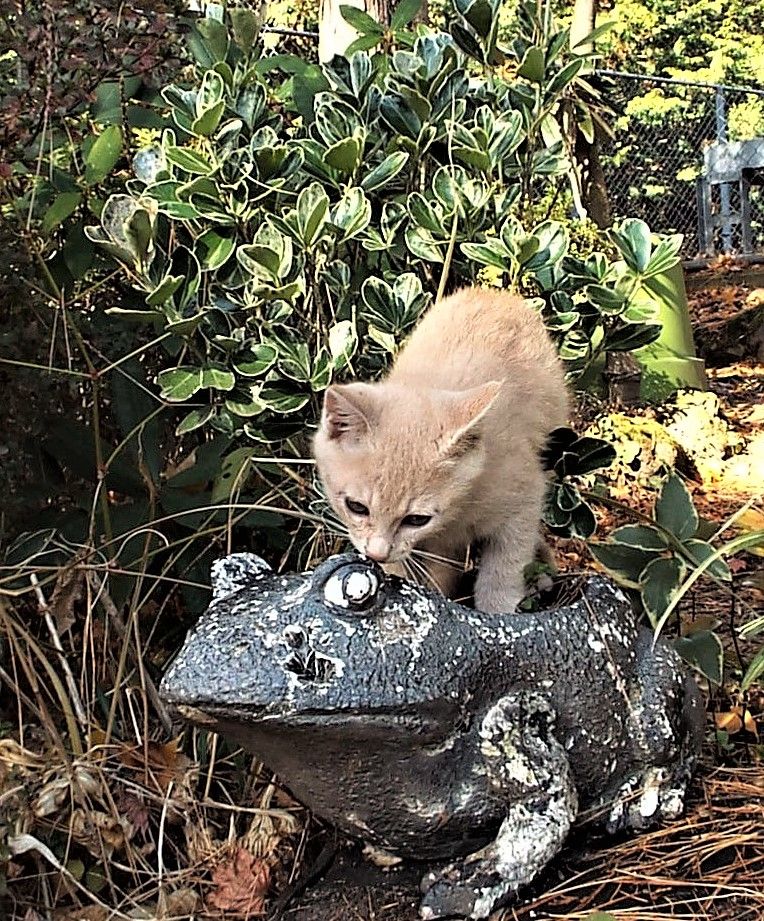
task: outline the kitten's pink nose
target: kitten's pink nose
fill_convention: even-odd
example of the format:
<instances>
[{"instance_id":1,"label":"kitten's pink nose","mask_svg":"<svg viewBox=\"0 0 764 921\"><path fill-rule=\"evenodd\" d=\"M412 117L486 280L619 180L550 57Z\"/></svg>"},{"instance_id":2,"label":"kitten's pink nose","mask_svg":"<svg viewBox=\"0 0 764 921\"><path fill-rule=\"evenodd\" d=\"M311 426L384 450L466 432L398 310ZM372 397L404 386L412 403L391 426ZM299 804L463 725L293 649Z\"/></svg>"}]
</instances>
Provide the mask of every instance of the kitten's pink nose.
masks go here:
<instances>
[{"instance_id":1,"label":"kitten's pink nose","mask_svg":"<svg viewBox=\"0 0 764 921\"><path fill-rule=\"evenodd\" d=\"M389 556L391 547L390 542L379 536L374 536L367 541L365 549L365 555L372 560L379 562L385 562Z\"/></svg>"}]
</instances>

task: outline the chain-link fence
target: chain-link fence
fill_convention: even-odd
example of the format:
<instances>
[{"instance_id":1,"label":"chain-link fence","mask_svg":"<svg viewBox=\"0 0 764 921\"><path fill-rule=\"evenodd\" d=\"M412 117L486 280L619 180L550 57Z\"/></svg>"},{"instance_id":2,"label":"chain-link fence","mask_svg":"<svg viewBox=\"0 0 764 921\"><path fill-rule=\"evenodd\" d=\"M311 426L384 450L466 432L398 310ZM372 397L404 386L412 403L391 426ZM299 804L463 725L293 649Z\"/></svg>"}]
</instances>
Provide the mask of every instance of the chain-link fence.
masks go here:
<instances>
[{"instance_id":1,"label":"chain-link fence","mask_svg":"<svg viewBox=\"0 0 764 921\"><path fill-rule=\"evenodd\" d=\"M610 71L599 71L608 102L616 112L613 140L605 144L602 153L608 192L614 216L641 216L655 232L684 234L684 258L717 253L752 253L764 251L764 90L693 82Z\"/></svg>"}]
</instances>

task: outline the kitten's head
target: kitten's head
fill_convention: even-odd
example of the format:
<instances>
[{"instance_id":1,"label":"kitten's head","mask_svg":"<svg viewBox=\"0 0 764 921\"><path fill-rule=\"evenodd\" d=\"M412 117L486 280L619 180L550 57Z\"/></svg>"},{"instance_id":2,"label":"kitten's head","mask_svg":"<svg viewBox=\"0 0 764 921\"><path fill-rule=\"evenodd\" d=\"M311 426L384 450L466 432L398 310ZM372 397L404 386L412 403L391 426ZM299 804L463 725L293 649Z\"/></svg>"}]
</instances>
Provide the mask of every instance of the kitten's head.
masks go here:
<instances>
[{"instance_id":1,"label":"kitten's head","mask_svg":"<svg viewBox=\"0 0 764 921\"><path fill-rule=\"evenodd\" d=\"M463 504L485 463L483 419L502 386L498 381L460 392L408 387L384 383L331 386L326 392L321 423L314 442L315 461L329 501L348 529L351 540L360 552L383 563L404 559L415 545L458 522Z\"/></svg>"}]
</instances>

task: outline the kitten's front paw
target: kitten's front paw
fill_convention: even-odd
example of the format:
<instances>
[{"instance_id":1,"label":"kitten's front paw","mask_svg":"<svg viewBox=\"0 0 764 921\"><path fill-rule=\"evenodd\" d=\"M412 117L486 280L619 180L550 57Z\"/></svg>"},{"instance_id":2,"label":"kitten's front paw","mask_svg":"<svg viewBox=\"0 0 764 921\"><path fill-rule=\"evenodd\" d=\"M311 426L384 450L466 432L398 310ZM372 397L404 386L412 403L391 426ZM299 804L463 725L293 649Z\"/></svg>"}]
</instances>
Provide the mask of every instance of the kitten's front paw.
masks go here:
<instances>
[{"instance_id":1,"label":"kitten's front paw","mask_svg":"<svg viewBox=\"0 0 764 921\"><path fill-rule=\"evenodd\" d=\"M524 595L521 591L497 591L481 589L478 584L475 593L475 608L480 611L487 613L502 613L513 614Z\"/></svg>"}]
</instances>

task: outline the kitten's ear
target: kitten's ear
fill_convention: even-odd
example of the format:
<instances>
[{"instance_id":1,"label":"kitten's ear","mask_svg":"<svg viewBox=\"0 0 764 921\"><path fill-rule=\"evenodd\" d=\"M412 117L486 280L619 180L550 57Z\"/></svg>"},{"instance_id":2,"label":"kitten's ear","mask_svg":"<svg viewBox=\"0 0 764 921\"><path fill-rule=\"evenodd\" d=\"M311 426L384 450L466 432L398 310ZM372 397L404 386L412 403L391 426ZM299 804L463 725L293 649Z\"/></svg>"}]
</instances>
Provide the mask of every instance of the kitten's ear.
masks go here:
<instances>
[{"instance_id":1,"label":"kitten's ear","mask_svg":"<svg viewBox=\"0 0 764 921\"><path fill-rule=\"evenodd\" d=\"M491 381L483 385L458 394L449 415L453 427L446 434L441 444L440 452L443 457L452 460L465 455L479 445L482 433L480 424L502 389L504 381Z\"/></svg>"},{"instance_id":2,"label":"kitten's ear","mask_svg":"<svg viewBox=\"0 0 764 921\"><path fill-rule=\"evenodd\" d=\"M370 431L373 414L373 385L359 384L334 385L325 390L321 427L329 440L339 440L358 441Z\"/></svg>"}]
</instances>

